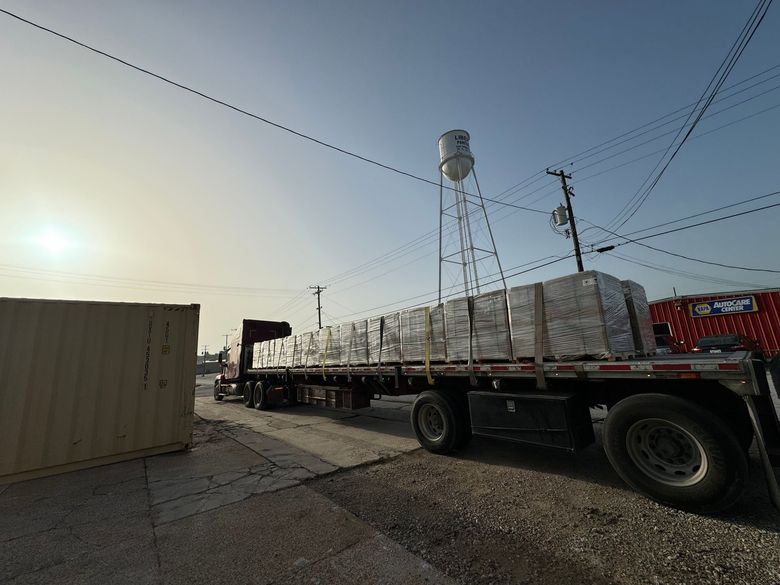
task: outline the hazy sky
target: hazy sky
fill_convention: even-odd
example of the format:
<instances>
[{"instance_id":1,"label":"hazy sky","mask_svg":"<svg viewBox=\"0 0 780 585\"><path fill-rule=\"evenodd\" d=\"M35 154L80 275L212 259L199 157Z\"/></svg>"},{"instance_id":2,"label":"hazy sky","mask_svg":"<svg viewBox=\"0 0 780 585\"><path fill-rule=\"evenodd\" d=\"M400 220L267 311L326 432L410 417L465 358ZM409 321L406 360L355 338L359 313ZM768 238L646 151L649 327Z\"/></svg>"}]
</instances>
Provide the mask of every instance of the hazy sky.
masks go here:
<instances>
[{"instance_id":1,"label":"hazy sky","mask_svg":"<svg viewBox=\"0 0 780 585\"><path fill-rule=\"evenodd\" d=\"M437 287L437 238L424 239L396 255L361 266L438 228L438 189L354 160L205 101L0 14L0 194L3 229L0 235L0 295L202 304L200 341L215 350L241 318L287 319L299 330L316 326L315 300L304 288L317 283L329 286L322 298L328 324L347 315L416 296L424 302ZM455 127L469 130L483 195L493 197L552 164L697 100L753 9L755 2L376 2L372 1L184 2L0 1L3 8L278 122L437 182L437 136ZM778 170L780 107L687 143L645 205L621 231L631 231L780 189ZM574 173L575 211L581 218L604 226L630 198L661 155L613 168L669 145L671 134L588 168L588 164L677 127L674 123L636 140L565 168ZM650 240L650 245L728 264L778 268L778 208L737 219ZM642 282L652 298L688 293L780 285L777 276L706 266L627 244L619 254L668 269L704 276L702 280L650 269L613 257L588 255L585 266ZM490 206L498 249L506 268L570 250L571 242L552 232L544 215ZM752 80L766 82L713 106L712 113L767 90L763 95L702 121L693 137L780 103L780 68ZM772 8L726 85L780 64L780 11ZM552 178L545 177L506 199L550 211L561 201ZM572 259L510 279L510 286L574 272ZM591 244L602 238L592 229L582 239Z\"/></svg>"}]
</instances>

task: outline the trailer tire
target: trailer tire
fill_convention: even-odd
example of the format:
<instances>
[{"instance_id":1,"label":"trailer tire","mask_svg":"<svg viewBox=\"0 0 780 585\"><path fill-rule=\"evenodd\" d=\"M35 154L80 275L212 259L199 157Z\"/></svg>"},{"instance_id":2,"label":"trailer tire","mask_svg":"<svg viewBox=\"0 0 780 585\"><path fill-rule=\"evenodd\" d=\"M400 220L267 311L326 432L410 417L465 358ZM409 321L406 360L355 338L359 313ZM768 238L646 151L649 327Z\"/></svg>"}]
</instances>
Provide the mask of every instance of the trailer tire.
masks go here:
<instances>
[{"instance_id":1,"label":"trailer tire","mask_svg":"<svg viewBox=\"0 0 780 585\"><path fill-rule=\"evenodd\" d=\"M253 395L255 383L251 381L247 381L244 385L243 390L242 400L245 407L250 408L253 406Z\"/></svg>"},{"instance_id":2,"label":"trailer tire","mask_svg":"<svg viewBox=\"0 0 780 585\"><path fill-rule=\"evenodd\" d=\"M270 407L267 392L268 384L264 382L260 382L255 385L253 397L253 405L255 409L260 410L268 410Z\"/></svg>"},{"instance_id":3,"label":"trailer tire","mask_svg":"<svg viewBox=\"0 0 780 585\"><path fill-rule=\"evenodd\" d=\"M679 397L663 394L640 394L623 399L610 409L605 421L603 432L603 442L608 459L619 476L635 490L660 503L692 512L713 513L733 505L741 495L748 477L748 463L746 454L735 431L715 413L696 403Z\"/></svg>"},{"instance_id":4,"label":"trailer tire","mask_svg":"<svg viewBox=\"0 0 780 585\"><path fill-rule=\"evenodd\" d=\"M421 446L432 453L445 454L456 450L464 446L470 438L471 430L462 405L457 399L443 392L430 390L418 395L414 402L411 414L411 420L414 431Z\"/></svg>"},{"instance_id":5,"label":"trailer tire","mask_svg":"<svg viewBox=\"0 0 780 585\"><path fill-rule=\"evenodd\" d=\"M219 380L215 380L214 383L214 400L218 401L222 401L224 397L225 396L221 393L221 389Z\"/></svg>"}]
</instances>

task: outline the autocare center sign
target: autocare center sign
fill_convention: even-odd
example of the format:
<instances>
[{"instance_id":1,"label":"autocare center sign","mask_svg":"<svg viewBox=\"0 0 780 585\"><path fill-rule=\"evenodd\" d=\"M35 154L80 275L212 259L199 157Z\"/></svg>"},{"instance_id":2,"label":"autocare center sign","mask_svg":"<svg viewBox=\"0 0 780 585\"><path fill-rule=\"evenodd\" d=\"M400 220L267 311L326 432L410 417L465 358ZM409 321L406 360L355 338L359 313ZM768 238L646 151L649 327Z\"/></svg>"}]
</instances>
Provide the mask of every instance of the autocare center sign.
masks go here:
<instances>
[{"instance_id":1,"label":"autocare center sign","mask_svg":"<svg viewBox=\"0 0 780 585\"><path fill-rule=\"evenodd\" d=\"M689 304L690 313L692 317L706 317L720 315L725 315L739 313L749 313L758 311L756 300L754 296L747 296L737 298L712 300L694 303Z\"/></svg>"}]
</instances>

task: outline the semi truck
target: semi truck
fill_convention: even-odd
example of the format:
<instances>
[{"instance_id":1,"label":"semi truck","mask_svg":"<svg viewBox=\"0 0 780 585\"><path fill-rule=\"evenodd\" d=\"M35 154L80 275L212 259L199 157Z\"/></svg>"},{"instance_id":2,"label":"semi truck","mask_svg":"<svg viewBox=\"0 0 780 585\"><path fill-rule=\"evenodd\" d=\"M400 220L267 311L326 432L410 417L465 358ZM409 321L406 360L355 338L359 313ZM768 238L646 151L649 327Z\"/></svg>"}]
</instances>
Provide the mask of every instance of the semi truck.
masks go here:
<instances>
[{"instance_id":1,"label":"semi truck","mask_svg":"<svg viewBox=\"0 0 780 585\"><path fill-rule=\"evenodd\" d=\"M618 475L635 490L660 503L698 513L714 513L733 505L743 492L748 476L748 451L755 440L772 503L780 510L780 490L772 465L780 465L780 422L770 394L769 373L776 389L780 386L780 359L768 366L749 352L659 355L618 360L538 361L533 363L493 362L353 365L279 366L252 367L252 344L290 335L290 326L285 322L244 320L225 356L219 355L224 368L214 381L214 400L230 395L242 396L244 406L265 409L301 402L352 408L368 407L371 397L415 395L410 421L420 445L431 453L446 454L465 448L473 435L576 452L595 442L591 408L606 409L601 438L607 458Z\"/></svg>"}]
</instances>

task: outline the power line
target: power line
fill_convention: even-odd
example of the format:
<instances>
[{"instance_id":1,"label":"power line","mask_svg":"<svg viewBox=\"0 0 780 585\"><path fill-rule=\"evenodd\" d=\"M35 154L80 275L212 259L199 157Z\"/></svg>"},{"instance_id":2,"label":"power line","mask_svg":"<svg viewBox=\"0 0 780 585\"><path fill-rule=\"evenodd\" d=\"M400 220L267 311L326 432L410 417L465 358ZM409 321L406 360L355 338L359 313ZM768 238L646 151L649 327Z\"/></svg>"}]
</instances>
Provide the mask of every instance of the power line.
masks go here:
<instances>
[{"instance_id":1,"label":"power line","mask_svg":"<svg viewBox=\"0 0 780 585\"><path fill-rule=\"evenodd\" d=\"M721 64L718 68L683 125L685 127L700 103L704 100L703 105L686 133L675 148L674 146L682 132L682 127L653 169L632 198L609 224L610 226L616 221L620 222L615 229L619 229L637 213L649 196L667 169L689 137L713 101L716 95L723 85L763 20L773 0L760 0L747 22ZM645 186L659 167L661 168L646 188ZM661 165L673 147L674 150L663 165Z\"/></svg>"}]
</instances>

